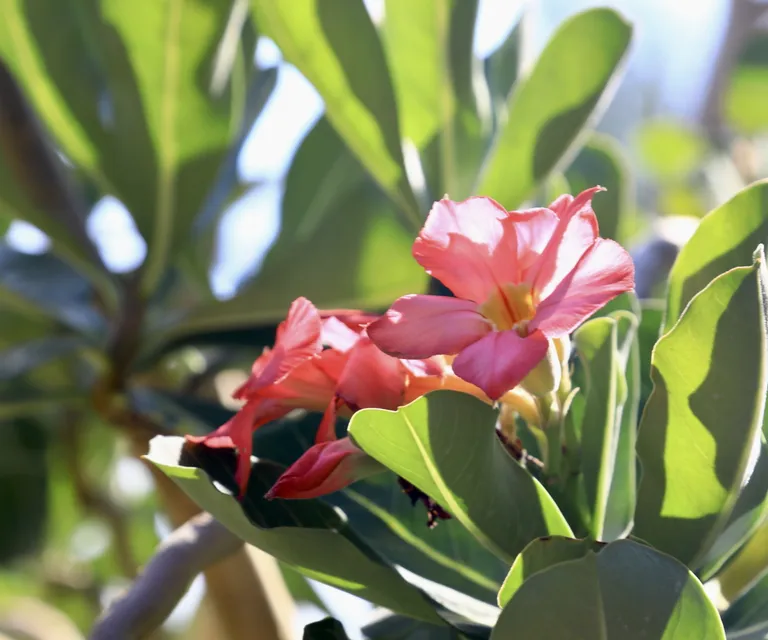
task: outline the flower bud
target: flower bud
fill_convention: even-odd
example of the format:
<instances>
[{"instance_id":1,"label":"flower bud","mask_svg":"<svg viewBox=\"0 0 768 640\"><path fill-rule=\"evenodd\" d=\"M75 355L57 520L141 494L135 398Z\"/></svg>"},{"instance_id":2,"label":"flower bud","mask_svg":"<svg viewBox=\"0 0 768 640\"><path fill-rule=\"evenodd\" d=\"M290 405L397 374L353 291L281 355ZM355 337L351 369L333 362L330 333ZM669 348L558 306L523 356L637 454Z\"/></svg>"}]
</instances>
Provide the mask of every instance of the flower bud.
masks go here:
<instances>
[{"instance_id":1,"label":"flower bud","mask_svg":"<svg viewBox=\"0 0 768 640\"><path fill-rule=\"evenodd\" d=\"M543 397L559 388L561 379L562 367L558 351L554 341L550 340L549 347L545 356L539 363L521 382L521 386L527 391L535 396Z\"/></svg>"}]
</instances>

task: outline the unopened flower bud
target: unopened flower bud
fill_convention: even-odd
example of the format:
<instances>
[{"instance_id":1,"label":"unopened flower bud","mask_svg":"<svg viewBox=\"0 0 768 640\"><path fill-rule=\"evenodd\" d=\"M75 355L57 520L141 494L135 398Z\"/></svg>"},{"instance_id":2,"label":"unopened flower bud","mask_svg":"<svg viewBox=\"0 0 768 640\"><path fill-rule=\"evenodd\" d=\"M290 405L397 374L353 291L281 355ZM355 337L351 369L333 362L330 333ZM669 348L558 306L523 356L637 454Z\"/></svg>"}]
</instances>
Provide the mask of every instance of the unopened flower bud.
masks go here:
<instances>
[{"instance_id":1,"label":"unopened flower bud","mask_svg":"<svg viewBox=\"0 0 768 640\"><path fill-rule=\"evenodd\" d=\"M543 397L559 388L561 379L562 367L558 351L555 345L554 341L550 340L548 350L546 355L539 363L521 382L521 386L530 393L536 396Z\"/></svg>"}]
</instances>

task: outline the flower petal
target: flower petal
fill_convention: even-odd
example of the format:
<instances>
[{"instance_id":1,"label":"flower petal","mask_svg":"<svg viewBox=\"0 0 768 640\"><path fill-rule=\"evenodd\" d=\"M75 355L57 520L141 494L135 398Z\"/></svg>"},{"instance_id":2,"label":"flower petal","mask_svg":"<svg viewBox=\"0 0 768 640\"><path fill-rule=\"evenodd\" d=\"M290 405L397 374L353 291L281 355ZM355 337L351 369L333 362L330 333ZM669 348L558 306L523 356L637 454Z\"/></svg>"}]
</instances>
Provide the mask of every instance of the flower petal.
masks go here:
<instances>
[{"instance_id":1,"label":"flower petal","mask_svg":"<svg viewBox=\"0 0 768 640\"><path fill-rule=\"evenodd\" d=\"M362 408L372 408L395 409L402 404L406 381L406 369L399 360L382 352L366 335L351 349L348 361L339 380L336 392L339 397L354 410Z\"/></svg>"},{"instance_id":2,"label":"flower petal","mask_svg":"<svg viewBox=\"0 0 768 640\"><path fill-rule=\"evenodd\" d=\"M311 447L292 465L283 473L266 495L268 499L278 498L289 499L306 499L315 498L335 492L362 478L385 469L353 444L349 438L343 438L339 440L317 444Z\"/></svg>"},{"instance_id":3,"label":"flower petal","mask_svg":"<svg viewBox=\"0 0 768 640\"><path fill-rule=\"evenodd\" d=\"M552 205L558 207L559 222L541 256L525 275L526 280L530 281L540 300L546 298L566 275L569 274L579 260L595 241L599 233L597 220L591 205L592 196L603 188L595 187L581 193L565 206L566 200L560 198ZM557 204L562 201L562 205Z\"/></svg>"},{"instance_id":4,"label":"flower petal","mask_svg":"<svg viewBox=\"0 0 768 640\"><path fill-rule=\"evenodd\" d=\"M529 325L531 329L538 329L550 338L558 337L569 333L588 317L616 296L634 288L634 266L631 258L624 248L616 242L606 239L598 239L590 250L586 253L573 270L537 308L536 315Z\"/></svg>"},{"instance_id":5,"label":"flower petal","mask_svg":"<svg viewBox=\"0 0 768 640\"><path fill-rule=\"evenodd\" d=\"M548 350L548 339L540 332L534 332L523 339L515 330L493 332L461 351L453 364L454 371L458 376L482 389L491 400L497 400L508 391L516 386L545 356Z\"/></svg>"},{"instance_id":6,"label":"flower petal","mask_svg":"<svg viewBox=\"0 0 768 640\"><path fill-rule=\"evenodd\" d=\"M336 317L330 317L323 320L322 325L322 343L332 348L342 352L348 351L359 339L361 334L359 329L355 330Z\"/></svg>"},{"instance_id":7,"label":"flower petal","mask_svg":"<svg viewBox=\"0 0 768 640\"><path fill-rule=\"evenodd\" d=\"M258 399L246 403L230 420L213 432L204 436L186 436L187 441L198 444L202 444L210 448L235 448L237 452L237 462L235 479L240 489L240 497L244 496L250 473L250 459L252 451L252 434L259 427L285 416L292 409L273 399L264 400Z\"/></svg>"},{"instance_id":8,"label":"flower petal","mask_svg":"<svg viewBox=\"0 0 768 640\"><path fill-rule=\"evenodd\" d=\"M505 236L501 221L508 216L508 212L491 198L475 197L458 203L445 199L434 204L423 228L413 246L413 256L428 273L439 280L454 293L455 297L482 303L501 285L510 280L507 273L494 273L498 266L492 258L499 248L509 244L500 255L506 255L506 266L511 270L516 269L514 237Z\"/></svg>"},{"instance_id":9,"label":"flower petal","mask_svg":"<svg viewBox=\"0 0 768 640\"><path fill-rule=\"evenodd\" d=\"M322 350L321 336L322 324L319 313L312 303L301 296L293 302L286 318L278 327L274 348L270 350L265 349L264 353L253 364L251 375L246 383L235 392L234 397L243 398L250 396L262 388L275 383L284 377L294 368Z\"/></svg>"},{"instance_id":10,"label":"flower petal","mask_svg":"<svg viewBox=\"0 0 768 640\"><path fill-rule=\"evenodd\" d=\"M373 342L384 352L400 358L411 359L421 359L439 355L453 355L491 331L491 326L476 309L476 305L471 302L448 297L425 295L408 295L398 299L382 317L367 328L367 332Z\"/></svg>"},{"instance_id":11,"label":"flower petal","mask_svg":"<svg viewBox=\"0 0 768 640\"><path fill-rule=\"evenodd\" d=\"M559 223L558 216L551 210L544 208L538 208L521 211L513 211L509 213L509 217L502 221L505 235L510 235L516 239L516 272L507 274L511 276L504 282L522 282L527 281L527 273L537 261L549 243ZM502 251L497 251L494 255L495 270L501 271L501 260L509 261L509 257Z\"/></svg>"}]
</instances>

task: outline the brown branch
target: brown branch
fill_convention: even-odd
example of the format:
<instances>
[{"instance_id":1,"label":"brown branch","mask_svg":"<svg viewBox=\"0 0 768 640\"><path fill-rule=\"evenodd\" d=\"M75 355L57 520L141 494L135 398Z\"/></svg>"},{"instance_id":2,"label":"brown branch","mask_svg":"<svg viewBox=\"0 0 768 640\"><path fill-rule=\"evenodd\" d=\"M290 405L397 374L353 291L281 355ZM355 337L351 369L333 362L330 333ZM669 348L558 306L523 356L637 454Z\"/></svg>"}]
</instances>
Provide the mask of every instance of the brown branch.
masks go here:
<instances>
[{"instance_id":1,"label":"brown branch","mask_svg":"<svg viewBox=\"0 0 768 640\"><path fill-rule=\"evenodd\" d=\"M243 546L240 550L205 570L206 590L206 599L215 615L216 633L211 636L221 640L245 640L253 637L262 640L283 640L291 637L290 600L281 597L286 590L281 576L273 576L266 573L260 565L254 562L247 548ZM154 465L142 459L154 479L158 499L173 526L178 527L199 513L200 509L179 487ZM145 454L147 450L146 441L134 440L134 453L138 456Z\"/></svg>"},{"instance_id":2,"label":"brown branch","mask_svg":"<svg viewBox=\"0 0 768 640\"><path fill-rule=\"evenodd\" d=\"M161 545L140 576L126 593L110 605L95 624L89 636L90 640L115 640L144 638L162 624L185 593L194 578L206 568L232 555L242 548L243 542L205 512L194 517L171 534Z\"/></svg>"}]
</instances>

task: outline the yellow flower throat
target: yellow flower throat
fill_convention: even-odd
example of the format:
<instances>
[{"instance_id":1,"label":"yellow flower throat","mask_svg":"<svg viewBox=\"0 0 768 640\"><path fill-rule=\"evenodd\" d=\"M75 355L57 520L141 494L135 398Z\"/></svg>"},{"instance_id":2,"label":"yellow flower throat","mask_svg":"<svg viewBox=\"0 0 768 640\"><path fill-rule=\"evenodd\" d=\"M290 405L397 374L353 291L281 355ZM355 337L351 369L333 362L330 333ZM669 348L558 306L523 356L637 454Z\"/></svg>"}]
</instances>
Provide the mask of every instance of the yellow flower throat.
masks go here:
<instances>
[{"instance_id":1,"label":"yellow flower throat","mask_svg":"<svg viewBox=\"0 0 768 640\"><path fill-rule=\"evenodd\" d=\"M527 335L527 324L534 317L536 301L531 286L525 282L521 284L506 284L496 289L487 300L478 307L478 311L493 324L494 329L501 331L514 329L522 336Z\"/></svg>"}]
</instances>

